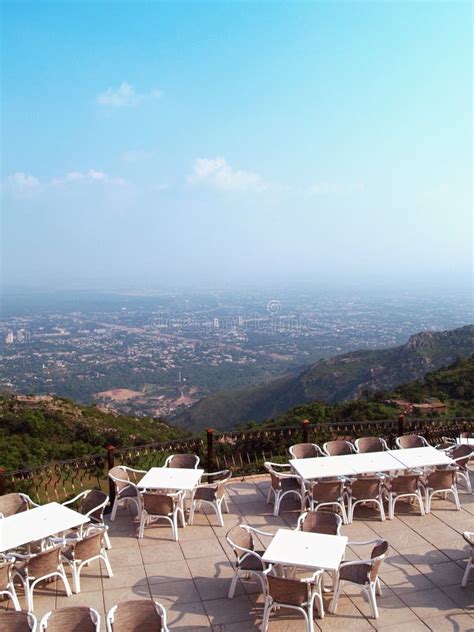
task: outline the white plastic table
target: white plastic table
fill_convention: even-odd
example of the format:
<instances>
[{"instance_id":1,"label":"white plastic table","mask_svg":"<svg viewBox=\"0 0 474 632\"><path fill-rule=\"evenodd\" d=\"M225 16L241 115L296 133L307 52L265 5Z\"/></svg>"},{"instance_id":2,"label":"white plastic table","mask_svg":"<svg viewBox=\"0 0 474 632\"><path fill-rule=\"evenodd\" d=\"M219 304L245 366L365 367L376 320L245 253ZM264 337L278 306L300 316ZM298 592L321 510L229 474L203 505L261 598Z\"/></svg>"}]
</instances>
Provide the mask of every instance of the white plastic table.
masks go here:
<instances>
[{"instance_id":1,"label":"white plastic table","mask_svg":"<svg viewBox=\"0 0 474 632\"><path fill-rule=\"evenodd\" d=\"M163 489L181 491L192 491L198 484L205 470L202 469L174 468L152 467L143 477L136 486L140 489L158 490Z\"/></svg>"},{"instance_id":2,"label":"white plastic table","mask_svg":"<svg viewBox=\"0 0 474 632\"><path fill-rule=\"evenodd\" d=\"M447 456L445 452L441 450L437 450L433 447L427 446L425 447L394 450L389 451L394 457L408 468L427 467L442 465L456 464L451 458Z\"/></svg>"},{"instance_id":3,"label":"white plastic table","mask_svg":"<svg viewBox=\"0 0 474 632\"><path fill-rule=\"evenodd\" d=\"M308 480L308 479L323 478L354 475L355 473L350 457L353 455L342 455L342 456L306 458L307 459L291 459L289 462L296 473L302 478Z\"/></svg>"},{"instance_id":4,"label":"white plastic table","mask_svg":"<svg viewBox=\"0 0 474 632\"><path fill-rule=\"evenodd\" d=\"M299 476L307 480L310 479L331 477L338 476L352 476L360 474L383 472L387 472L407 469L406 466L387 451L376 452L312 458L304 459L296 459L290 460L290 464Z\"/></svg>"},{"instance_id":5,"label":"white plastic table","mask_svg":"<svg viewBox=\"0 0 474 632\"><path fill-rule=\"evenodd\" d=\"M85 524L90 521L88 517L58 503L53 502L4 518L0 520L0 552L5 552L30 543L38 541Z\"/></svg>"},{"instance_id":6,"label":"white plastic table","mask_svg":"<svg viewBox=\"0 0 474 632\"><path fill-rule=\"evenodd\" d=\"M296 566L314 570L321 569L329 571L337 571L342 560L348 540L347 536L336 536L284 529L279 529L271 541L262 558L265 562L292 566Z\"/></svg>"}]
</instances>

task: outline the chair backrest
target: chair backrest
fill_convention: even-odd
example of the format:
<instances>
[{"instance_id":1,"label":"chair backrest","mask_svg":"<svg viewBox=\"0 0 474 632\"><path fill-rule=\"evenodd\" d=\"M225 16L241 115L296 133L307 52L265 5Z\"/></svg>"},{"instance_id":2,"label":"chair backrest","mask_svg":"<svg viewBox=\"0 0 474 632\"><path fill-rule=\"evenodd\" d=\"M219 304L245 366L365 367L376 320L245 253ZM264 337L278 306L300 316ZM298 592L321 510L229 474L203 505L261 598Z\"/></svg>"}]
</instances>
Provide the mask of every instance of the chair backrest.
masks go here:
<instances>
[{"instance_id":1,"label":"chair backrest","mask_svg":"<svg viewBox=\"0 0 474 632\"><path fill-rule=\"evenodd\" d=\"M44 615L41 621L41 630L47 630L47 632L98 632L100 628L100 617L95 610L86 606L74 606L57 609Z\"/></svg>"},{"instance_id":2,"label":"chair backrest","mask_svg":"<svg viewBox=\"0 0 474 632\"><path fill-rule=\"evenodd\" d=\"M390 481L390 489L397 494L405 494L414 493L418 490L421 474L402 474L395 477Z\"/></svg>"},{"instance_id":3,"label":"chair backrest","mask_svg":"<svg viewBox=\"0 0 474 632\"><path fill-rule=\"evenodd\" d=\"M268 589L268 593L275 602L279 603L288 604L300 607L308 601L308 589L307 584L297 579L291 579L279 577L271 575L267 575Z\"/></svg>"},{"instance_id":4,"label":"chair backrest","mask_svg":"<svg viewBox=\"0 0 474 632\"><path fill-rule=\"evenodd\" d=\"M174 468L184 468L193 469L197 468L200 460L198 456L194 454L175 454L168 457L167 462L167 467Z\"/></svg>"},{"instance_id":5,"label":"chair backrest","mask_svg":"<svg viewBox=\"0 0 474 632\"><path fill-rule=\"evenodd\" d=\"M103 522L104 518L104 509L109 499L108 495L101 490L93 489L79 499L78 506L78 511L83 514L90 512L90 518L98 522Z\"/></svg>"},{"instance_id":6,"label":"chair backrest","mask_svg":"<svg viewBox=\"0 0 474 632\"><path fill-rule=\"evenodd\" d=\"M37 622L36 618L32 613L28 613L24 611L15 611L0 611L0 632L31 632L37 629Z\"/></svg>"},{"instance_id":7,"label":"chair backrest","mask_svg":"<svg viewBox=\"0 0 474 632\"><path fill-rule=\"evenodd\" d=\"M226 535L226 539L232 547L238 560L245 553L239 549L244 549L254 551L254 541L251 532L241 525L236 525L229 530Z\"/></svg>"},{"instance_id":8,"label":"chair backrest","mask_svg":"<svg viewBox=\"0 0 474 632\"><path fill-rule=\"evenodd\" d=\"M100 554L103 547L102 543L104 531L97 531L97 528L89 532L74 545L74 554L76 559L85 560L96 556Z\"/></svg>"},{"instance_id":9,"label":"chair backrest","mask_svg":"<svg viewBox=\"0 0 474 632\"><path fill-rule=\"evenodd\" d=\"M396 438L396 443L399 448L403 449L407 449L421 447L425 447L429 445L425 438L420 435L412 434L407 435L403 435Z\"/></svg>"},{"instance_id":10,"label":"chair backrest","mask_svg":"<svg viewBox=\"0 0 474 632\"><path fill-rule=\"evenodd\" d=\"M120 466L115 466L110 469L108 473L109 477L113 480L115 486L118 491L127 487L130 483L130 478L128 473L126 469Z\"/></svg>"},{"instance_id":11,"label":"chair backrest","mask_svg":"<svg viewBox=\"0 0 474 632\"><path fill-rule=\"evenodd\" d=\"M13 560L9 560L5 561L0 555L0 591L5 590L11 580L11 571L14 564Z\"/></svg>"},{"instance_id":12,"label":"chair backrest","mask_svg":"<svg viewBox=\"0 0 474 632\"><path fill-rule=\"evenodd\" d=\"M310 443L301 443L290 446L289 451L291 456L295 459L313 458L316 457L323 456L321 449L316 444Z\"/></svg>"},{"instance_id":13,"label":"chair backrest","mask_svg":"<svg viewBox=\"0 0 474 632\"><path fill-rule=\"evenodd\" d=\"M60 562L60 555L62 546L58 546L39 553L27 561L28 574L31 576L36 578L44 576L56 571Z\"/></svg>"},{"instance_id":14,"label":"chair backrest","mask_svg":"<svg viewBox=\"0 0 474 632\"><path fill-rule=\"evenodd\" d=\"M144 509L151 515L167 515L173 512L175 502L173 497L167 494L157 494L145 492L141 494Z\"/></svg>"},{"instance_id":15,"label":"chair backrest","mask_svg":"<svg viewBox=\"0 0 474 632\"><path fill-rule=\"evenodd\" d=\"M352 454L356 452L355 446L348 441L344 440L337 440L333 441L327 442L323 444L323 451L329 456L336 456L348 454Z\"/></svg>"},{"instance_id":16,"label":"chair backrest","mask_svg":"<svg viewBox=\"0 0 474 632\"><path fill-rule=\"evenodd\" d=\"M312 484L311 489L311 495L314 501L318 503L331 502L338 502L343 494L344 486L344 481L340 480L321 480Z\"/></svg>"},{"instance_id":17,"label":"chair backrest","mask_svg":"<svg viewBox=\"0 0 474 632\"><path fill-rule=\"evenodd\" d=\"M122 602L113 607L109 612L107 617L110 622L110 629L114 632L135 632L154 631L159 632L164 626L166 617L164 608L159 604L151 600L131 600Z\"/></svg>"},{"instance_id":18,"label":"chair backrest","mask_svg":"<svg viewBox=\"0 0 474 632\"><path fill-rule=\"evenodd\" d=\"M381 479L378 477L361 476L352 482L351 485L352 495L357 499L368 499L377 498L381 492Z\"/></svg>"},{"instance_id":19,"label":"chair backrest","mask_svg":"<svg viewBox=\"0 0 474 632\"><path fill-rule=\"evenodd\" d=\"M342 523L342 519L337 513L318 510L319 511L309 511L301 515L298 520L297 527L301 531L324 534L331 535L340 535L340 531Z\"/></svg>"},{"instance_id":20,"label":"chair backrest","mask_svg":"<svg viewBox=\"0 0 474 632\"><path fill-rule=\"evenodd\" d=\"M435 490L450 489L454 485L455 481L455 469L442 468L444 469L436 469L430 473L427 477L427 486Z\"/></svg>"},{"instance_id":21,"label":"chair backrest","mask_svg":"<svg viewBox=\"0 0 474 632\"><path fill-rule=\"evenodd\" d=\"M384 451L388 449L388 447L384 439L377 437L361 437L355 440L355 445L360 453L364 453Z\"/></svg>"},{"instance_id":22,"label":"chair backrest","mask_svg":"<svg viewBox=\"0 0 474 632\"><path fill-rule=\"evenodd\" d=\"M18 493L11 493L0 496L0 513L1 517L8 517L25 511L29 509L29 503L25 497Z\"/></svg>"},{"instance_id":23,"label":"chair backrest","mask_svg":"<svg viewBox=\"0 0 474 632\"><path fill-rule=\"evenodd\" d=\"M381 540L376 544L372 550L371 554L372 564L369 573L370 580L374 582L377 577L380 569L380 566L388 550L389 546L388 542L385 540Z\"/></svg>"},{"instance_id":24,"label":"chair backrest","mask_svg":"<svg viewBox=\"0 0 474 632\"><path fill-rule=\"evenodd\" d=\"M451 452L450 455L451 458L456 460L457 465L465 470L469 461L474 455L474 447L466 444L462 444L460 445L456 445Z\"/></svg>"}]
</instances>

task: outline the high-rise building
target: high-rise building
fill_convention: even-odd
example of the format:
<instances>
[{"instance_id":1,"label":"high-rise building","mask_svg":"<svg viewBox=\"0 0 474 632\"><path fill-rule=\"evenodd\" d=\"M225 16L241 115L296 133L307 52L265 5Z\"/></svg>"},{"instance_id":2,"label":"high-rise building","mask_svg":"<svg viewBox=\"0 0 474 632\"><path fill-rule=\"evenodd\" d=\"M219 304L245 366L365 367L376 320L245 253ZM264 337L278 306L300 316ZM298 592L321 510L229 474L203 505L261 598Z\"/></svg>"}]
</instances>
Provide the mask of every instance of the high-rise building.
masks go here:
<instances>
[{"instance_id":1,"label":"high-rise building","mask_svg":"<svg viewBox=\"0 0 474 632\"><path fill-rule=\"evenodd\" d=\"M7 344L11 344L15 341L14 334L12 331L8 331L5 338L5 343Z\"/></svg>"},{"instance_id":2,"label":"high-rise building","mask_svg":"<svg viewBox=\"0 0 474 632\"><path fill-rule=\"evenodd\" d=\"M219 320L218 318L214 318L213 325L214 325L214 329L219 329Z\"/></svg>"}]
</instances>

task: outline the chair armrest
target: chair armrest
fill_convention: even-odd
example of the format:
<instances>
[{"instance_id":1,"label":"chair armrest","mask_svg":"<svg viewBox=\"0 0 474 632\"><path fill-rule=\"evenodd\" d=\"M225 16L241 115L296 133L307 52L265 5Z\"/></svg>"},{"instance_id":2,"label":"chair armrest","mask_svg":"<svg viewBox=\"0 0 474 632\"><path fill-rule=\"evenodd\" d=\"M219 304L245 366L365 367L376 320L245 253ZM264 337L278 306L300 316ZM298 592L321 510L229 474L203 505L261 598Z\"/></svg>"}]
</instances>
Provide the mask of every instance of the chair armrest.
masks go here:
<instances>
[{"instance_id":1,"label":"chair armrest","mask_svg":"<svg viewBox=\"0 0 474 632\"><path fill-rule=\"evenodd\" d=\"M256 533L264 536L271 537L273 538L275 534L262 531L252 527L248 526L247 528Z\"/></svg>"},{"instance_id":2,"label":"chair armrest","mask_svg":"<svg viewBox=\"0 0 474 632\"><path fill-rule=\"evenodd\" d=\"M373 564L373 559L368 559L370 560L361 560L342 562L340 563L339 568L350 566L355 566L363 564Z\"/></svg>"},{"instance_id":3,"label":"chair armrest","mask_svg":"<svg viewBox=\"0 0 474 632\"><path fill-rule=\"evenodd\" d=\"M350 546L361 546L370 544L374 544L382 541L382 539L380 538L370 540L366 541L348 541L347 545Z\"/></svg>"},{"instance_id":4,"label":"chair armrest","mask_svg":"<svg viewBox=\"0 0 474 632\"><path fill-rule=\"evenodd\" d=\"M133 472L146 474L148 472L145 470L131 468L127 466L123 466L128 470Z\"/></svg>"}]
</instances>

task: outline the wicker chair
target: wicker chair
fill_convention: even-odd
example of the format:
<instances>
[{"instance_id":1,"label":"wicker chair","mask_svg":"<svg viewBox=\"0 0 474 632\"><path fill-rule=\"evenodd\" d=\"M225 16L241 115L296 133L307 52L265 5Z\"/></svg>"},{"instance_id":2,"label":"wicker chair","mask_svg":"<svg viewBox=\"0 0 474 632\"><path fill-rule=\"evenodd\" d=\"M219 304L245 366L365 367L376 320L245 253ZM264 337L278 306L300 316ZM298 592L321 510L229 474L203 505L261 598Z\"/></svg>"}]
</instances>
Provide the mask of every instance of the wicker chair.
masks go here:
<instances>
[{"instance_id":1,"label":"wicker chair","mask_svg":"<svg viewBox=\"0 0 474 632\"><path fill-rule=\"evenodd\" d=\"M423 487L421 481L421 474L404 474L385 479L384 488L384 494L388 501L388 519L392 520L394 517L396 501L402 498L415 498L418 502L421 515L425 515L422 493Z\"/></svg>"},{"instance_id":2,"label":"wicker chair","mask_svg":"<svg viewBox=\"0 0 474 632\"><path fill-rule=\"evenodd\" d=\"M185 527L185 518L183 508L183 492L169 493L153 493L145 492L141 494L141 505L140 520L138 534L138 538L143 538L145 526L149 525L154 521L165 520L170 523L172 530L173 540L178 542L178 515L181 522L181 526Z\"/></svg>"},{"instance_id":3,"label":"wicker chair","mask_svg":"<svg viewBox=\"0 0 474 632\"><path fill-rule=\"evenodd\" d=\"M271 479L271 483L267 497L267 503L269 503L273 493L274 499L274 506L273 515L278 516L282 499L288 495L296 496L299 500L303 509L303 502L304 492L302 488L301 480L298 476L290 474L290 468L289 464L281 464L265 462L264 467L269 472Z\"/></svg>"},{"instance_id":4,"label":"wicker chair","mask_svg":"<svg viewBox=\"0 0 474 632\"><path fill-rule=\"evenodd\" d=\"M422 435L410 434L408 435L403 435L396 438L395 441L396 444L399 449L408 449L422 447L429 447L430 445L426 439Z\"/></svg>"},{"instance_id":5,"label":"wicker chair","mask_svg":"<svg viewBox=\"0 0 474 632\"><path fill-rule=\"evenodd\" d=\"M375 504L379 509L381 520L385 522L385 515L383 503L383 482L385 477L381 476L363 476L349 482L347 487L348 517L349 524L353 522L354 510L357 504L364 503L368 503Z\"/></svg>"},{"instance_id":6,"label":"wicker chair","mask_svg":"<svg viewBox=\"0 0 474 632\"><path fill-rule=\"evenodd\" d=\"M27 601L28 612L32 612L34 608L33 594L35 588L39 582L54 577L59 577L63 582L67 596L72 595L61 558L62 545L59 545L42 552L30 555L24 555L19 553L15 553L15 557L23 561L22 565L17 565L13 571L13 579L18 578L23 586Z\"/></svg>"},{"instance_id":7,"label":"wicker chair","mask_svg":"<svg viewBox=\"0 0 474 632\"><path fill-rule=\"evenodd\" d=\"M115 520L117 510L119 506L123 506L127 507L131 503L135 508L138 515L141 509L140 500L140 493L136 484L130 478L130 473L136 474L138 473L145 474L145 470L138 470L123 466L114 466L108 473L109 477L113 482L115 489L115 497L110 518L111 522Z\"/></svg>"},{"instance_id":8,"label":"wicker chair","mask_svg":"<svg viewBox=\"0 0 474 632\"><path fill-rule=\"evenodd\" d=\"M362 437L355 440L355 447L359 453L367 453L385 451L389 450L387 443L383 438L377 437Z\"/></svg>"},{"instance_id":9,"label":"wicker chair","mask_svg":"<svg viewBox=\"0 0 474 632\"><path fill-rule=\"evenodd\" d=\"M32 613L28 613L24 611L0 611L0 632L37 632L37 619Z\"/></svg>"},{"instance_id":10,"label":"wicker chair","mask_svg":"<svg viewBox=\"0 0 474 632\"><path fill-rule=\"evenodd\" d=\"M92 524L94 524L104 528L104 537L107 549L111 549L111 543L107 532L108 528L104 520L104 511L109 502L109 496L100 490L94 489L88 490L82 492L72 499L62 503L64 506L75 505L75 509L80 513L89 517Z\"/></svg>"},{"instance_id":11,"label":"wicker chair","mask_svg":"<svg viewBox=\"0 0 474 632\"><path fill-rule=\"evenodd\" d=\"M16 611L20 611L21 609L12 578L12 571L15 561L15 557L6 555L0 554L0 596L9 596Z\"/></svg>"},{"instance_id":12,"label":"wicker chair","mask_svg":"<svg viewBox=\"0 0 474 632\"><path fill-rule=\"evenodd\" d=\"M213 508L217 516L220 526L223 527L224 523L222 513L222 503L227 511L229 511L227 502L225 486L226 482L231 478L232 474L230 470L223 470L215 473L206 473L202 476L212 480L208 484L200 485L196 487L192 494L189 519L189 524L193 525L194 516L195 512L199 510L202 504L207 505Z\"/></svg>"},{"instance_id":13,"label":"wicker chair","mask_svg":"<svg viewBox=\"0 0 474 632\"><path fill-rule=\"evenodd\" d=\"M266 592L263 619L261 628L262 632L267 632L269 623L269 619L272 612L282 607L291 609L302 613L305 619L308 632L314 632L314 603L316 600L318 613L320 618L324 618L324 608L323 604L321 578L324 571L320 570L314 573L310 578L299 579L278 577L270 574L266 575L267 588Z\"/></svg>"},{"instance_id":14,"label":"wicker chair","mask_svg":"<svg viewBox=\"0 0 474 632\"><path fill-rule=\"evenodd\" d=\"M320 507L328 506L337 507L340 511L345 525L348 521L344 500L345 488L345 483L346 479L335 479L333 480L305 481L306 493L304 504L309 503L309 509L316 512Z\"/></svg>"},{"instance_id":15,"label":"wicker chair","mask_svg":"<svg viewBox=\"0 0 474 632\"><path fill-rule=\"evenodd\" d=\"M376 596L381 594L381 586L379 576L379 572L381 564L387 553L389 546L388 542L382 539L363 542L349 542L350 546L374 544L371 554L370 559L345 562L340 564L336 577L334 595L329 607L329 612L335 614L337 609L337 604L343 580L363 586L363 591L367 594L372 610L372 615L374 619L378 618L378 610L376 600Z\"/></svg>"},{"instance_id":16,"label":"wicker chair","mask_svg":"<svg viewBox=\"0 0 474 632\"><path fill-rule=\"evenodd\" d=\"M74 590L75 594L80 592L80 574L84 566L95 560L100 560L104 562L109 577L113 577L113 573L105 548L105 537L106 530L97 526L92 526L85 532L83 536L77 536L73 538L50 538L55 543L62 543L64 547L61 552L62 560L70 566L72 573Z\"/></svg>"},{"instance_id":17,"label":"wicker chair","mask_svg":"<svg viewBox=\"0 0 474 632\"><path fill-rule=\"evenodd\" d=\"M28 495L21 493L11 493L0 496L0 519L8 517L28 510L39 505L33 502Z\"/></svg>"},{"instance_id":18,"label":"wicker chair","mask_svg":"<svg viewBox=\"0 0 474 632\"><path fill-rule=\"evenodd\" d=\"M75 606L73 607L61 608L47 613L41 618L39 630L41 632L47 631L50 632L100 632L100 615L95 609L85 606Z\"/></svg>"},{"instance_id":19,"label":"wicker chair","mask_svg":"<svg viewBox=\"0 0 474 632\"><path fill-rule=\"evenodd\" d=\"M169 632L166 619L166 610L160 603L150 600L131 600L122 602L112 607L107 614L106 623L106 632Z\"/></svg>"},{"instance_id":20,"label":"wicker chair","mask_svg":"<svg viewBox=\"0 0 474 632\"><path fill-rule=\"evenodd\" d=\"M337 440L333 441L330 441L323 444L323 452L328 456L336 456L357 453L357 449L351 442L344 440Z\"/></svg>"},{"instance_id":21,"label":"wicker chair","mask_svg":"<svg viewBox=\"0 0 474 632\"><path fill-rule=\"evenodd\" d=\"M449 455L455 462L457 466L456 475L457 479L461 478L465 484L466 488L469 493L472 493L472 487L470 477L470 472L467 465L474 454L474 447L466 444L461 444L453 448Z\"/></svg>"},{"instance_id":22,"label":"wicker chair","mask_svg":"<svg viewBox=\"0 0 474 632\"><path fill-rule=\"evenodd\" d=\"M263 550L255 550L254 535L268 537L272 538L274 534L272 534L258 530L247 525L237 525L229 530L226 535L226 540L233 550L236 557L236 566L234 575L229 589L228 598L232 600L238 580L241 575L254 575L260 583L264 594L266 593L267 586L264 577L272 569L272 565L267 563L262 560Z\"/></svg>"},{"instance_id":23,"label":"wicker chair","mask_svg":"<svg viewBox=\"0 0 474 632\"><path fill-rule=\"evenodd\" d=\"M296 530L307 532L317 533L329 535L340 535L341 526L343 521L339 515L333 512L328 512L324 511L320 512L314 511L307 511L299 516L296 527Z\"/></svg>"},{"instance_id":24,"label":"wicker chair","mask_svg":"<svg viewBox=\"0 0 474 632\"><path fill-rule=\"evenodd\" d=\"M316 458L314 457L326 456L321 449L317 444L311 443L301 443L290 446L289 451L293 459Z\"/></svg>"},{"instance_id":25,"label":"wicker chair","mask_svg":"<svg viewBox=\"0 0 474 632\"><path fill-rule=\"evenodd\" d=\"M461 509L457 487L456 480L457 469L448 467L446 468L437 468L429 473L426 477L421 479L423 485L425 490L425 513L430 514L432 498L435 495L442 494L446 497L448 493L452 494L457 511L460 511Z\"/></svg>"},{"instance_id":26,"label":"wicker chair","mask_svg":"<svg viewBox=\"0 0 474 632\"><path fill-rule=\"evenodd\" d=\"M199 456L192 454L177 454L168 456L163 467L176 468L197 469L199 464L200 460Z\"/></svg>"},{"instance_id":27,"label":"wicker chair","mask_svg":"<svg viewBox=\"0 0 474 632\"><path fill-rule=\"evenodd\" d=\"M474 567L474 532L470 532L466 531L462 535L465 541L470 545L471 549L470 557L467 564L462 580L461 586L465 588L469 580L470 573Z\"/></svg>"}]
</instances>

